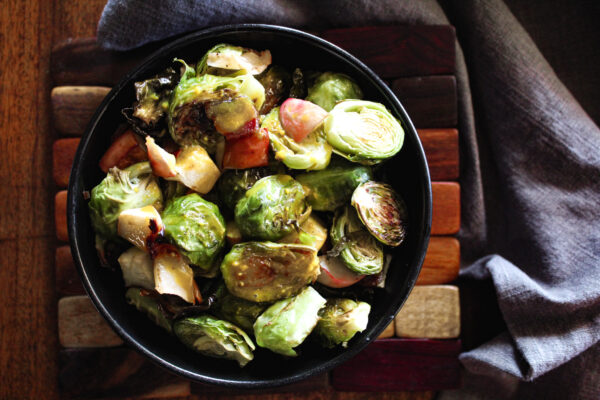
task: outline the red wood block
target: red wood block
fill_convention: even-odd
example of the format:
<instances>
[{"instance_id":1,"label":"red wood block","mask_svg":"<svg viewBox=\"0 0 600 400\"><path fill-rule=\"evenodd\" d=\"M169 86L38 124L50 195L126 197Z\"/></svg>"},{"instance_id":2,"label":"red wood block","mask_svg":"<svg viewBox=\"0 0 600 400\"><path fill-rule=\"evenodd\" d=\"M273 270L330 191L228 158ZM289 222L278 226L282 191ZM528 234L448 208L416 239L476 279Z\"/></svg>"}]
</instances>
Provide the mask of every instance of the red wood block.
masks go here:
<instances>
[{"instance_id":1,"label":"red wood block","mask_svg":"<svg viewBox=\"0 0 600 400\"><path fill-rule=\"evenodd\" d=\"M432 236L430 240L423 265L416 283L418 285L425 285L442 284L452 282L458 277L460 265L460 245L458 240L454 237Z\"/></svg>"},{"instance_id":2,"label":"red wood block","mask_svg":"<svg viewBox=\"0 0 600 400\"><path fill-rule=\"evenodd\" d=\"M432 182L432 207L433 209L431 235L452 235L457 233L460 228L460 187L458 183L454 182Z\"/></svg>"},{"instance_id":3,"label":"red wood block","mask_svg":"<svg viewBox=\"0 0 600 400\"><path fill-rule=\"evenodd\" d=\"M59 297L75 295L84 295L85 291L75 267L69 246L61 246L56 249L55 258L55 276L57 293Z\"/></svg>"},{"instance_id":4,"label":"red wood block","mask_svg":"<svg viewBox=\"0 0 600 400\"><path fill-rule=\"evenodd\" d=\"M70 138L68 139L60 139L55 142L53 146L53 177L56 185L61 188L66 188L68 184L70 173L74 158L80 139L78 138Z\"/></svg>"},{"instance_id":5,"label":"red wood block","mask_svg":"<svg viewBox=\"0 0 600 400\"><path fill-rule=\"evenodd\" d=\"M419 129L418 134L423 146L427 160L431 178L433 181L456 180L459 178L459 152L458 131L455 129Z\"/></svg>"},{"instance_id":6,"label":"red wood block","mask_svg":"<svg viewBox=\"0 0 600 400\"><path fill-rule=\"evenodd\" d=\"M59 240L64 241L68 241L67 214L67 190L63 190L58 192L55 196L55 223L56 235Z\"/></svg>"},{"instance_id":7,"label":"red wood block","mask_svg":"<svg viewBox=\"0 0 600 400\"><path fill-rule=\"evenodd\" d=\"M355 357L332 371L332 386L338 391L376 392L389 391L418 390L435 390L454 389L460 387L460 365L458 359L461 345L459 340L398 339L386 339L375 341Z\"/></svg>"},{"instance_id":8,"label":"red wood block","mask_svg":"<svg viewBox=\"0 0 600 400\"><path fill-rule=\"evenodd\" d=\"M433 75L442 74L453 74L455 69L455 29L451 26L439 26L417 25L410 26L363 27L327 30L322 33L323 38L339 46L360 59L383 78L393 78L405 76Z\"/></svg>"}]
</instances>

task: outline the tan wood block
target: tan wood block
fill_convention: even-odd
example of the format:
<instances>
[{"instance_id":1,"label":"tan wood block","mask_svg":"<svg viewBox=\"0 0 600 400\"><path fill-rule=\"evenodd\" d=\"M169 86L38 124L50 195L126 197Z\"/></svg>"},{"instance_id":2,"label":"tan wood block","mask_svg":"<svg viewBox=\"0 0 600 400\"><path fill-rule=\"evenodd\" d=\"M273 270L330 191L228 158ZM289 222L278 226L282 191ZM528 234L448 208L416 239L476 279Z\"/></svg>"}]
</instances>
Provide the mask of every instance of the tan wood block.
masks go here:
<instances>
[{"instance_id":1,"label":"tan wood block","mask_svg":"<svg viewBox=\"0 0 600 400\"><path fill-rule=\"evenodd\" d=\"M397 337L412 338L445 339L458 338L460 333L460 310L459 291L456 286L448 285L430 285L426 286L415 286L413 290L395 319L395 329Z\"/></svg>"},{"instance_id":2,"label":"tan wood block","mask_svg":"<svg viewBox=\"0 0 600 400\"><path fill-rule=\"evenodd\" d=\"M452 235L458 233L460 226L460 185L455 182L432 182L432 222L431 235Z\"/></svg>"},{"instance_id":3,"label":"tan wood block","mask_svg":"<svg viewBox=\"0 0 600 400\"><path fill-rule=\"evenodd\" d=\"M66 348L105 347L112 347L121 345L124 341L110 328L108 324L97 311L91 301L87 296L71 296L62 298L58 301L58 322L59 340L61 345Z\"/></svg>"},{"instance_id":4,"label":"tan wood block","mask_svg":"<svg viewBox=\"0 0 600 400\"><path fill-rule=\"evenodd\" d=\"M442 284L452 282L458 277L460 265L460 243L456 238L443 236L432 236L429 243L422 268L416 283L418 285Z\"/></svg>"},{"instance_id":5,"label":"tan wood block","mask_svg":"<svg viewBox=\"0 0 600 400\"><path fill-rule=\"evenodd\" d=\"M56 129L63 134L68 135L76 135L81 136L94 113L104 98L111 89L103 86L58 86L52 89L51 98L52 111L54 124Z\"/></svg>"},{"instance_id":6,"label":"tan wood block","mask_svg":"<svg viewBox=\"0 0 600 400\"><path fill-rule=\"evenodd\" d=\"M380 339L391 338L395 336L395 322L392 320L385 329L378 337L378 339Z\"/></svg>"},{"instance_id":7,"label":"tan wood block","mask_svg":"<svg viewBox=\"0 0 600 400\"><path fill-rule=\"evenodd\" d=\"M67 214L67 190L63 190L58 192L55 196L55 208L54 210L56 235L59 240L64 241L68 241Z\"/></svg>"},{"instance_id":8,"label":"tan wood block","mask_svg":"<svg viewBox=\"0 0 600 400\"><path fill-rule=\"evenodd\" d=\"M56 185L61 188L66 188L68 185L69 178L75 154L80 141L79 138L58 139L53 145L53 177Z\"/></svg>"}]
</instances>

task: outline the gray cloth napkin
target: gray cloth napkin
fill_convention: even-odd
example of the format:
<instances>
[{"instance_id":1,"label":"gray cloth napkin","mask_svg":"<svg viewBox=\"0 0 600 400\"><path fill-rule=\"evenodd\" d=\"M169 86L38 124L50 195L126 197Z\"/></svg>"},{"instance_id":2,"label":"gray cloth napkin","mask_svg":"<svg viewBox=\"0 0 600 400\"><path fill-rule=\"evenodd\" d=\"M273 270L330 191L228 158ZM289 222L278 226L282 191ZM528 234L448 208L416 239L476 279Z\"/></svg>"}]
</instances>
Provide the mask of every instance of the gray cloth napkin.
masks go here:
<instances>
[{"instance_id":1,"label":"gray cloth napkin","mask_svg":"<svg viewBox=\"0 0 600 400\"><path fill-rule=\"evenodd\" d=\"M104 9L98 29L98 41L107 48L123 50L199 28L230 23L261 22L311 29L326 27L397 24L453 24L457 31L457 75L461 156L462 222L460 236L465 267L461 270L461 279L492 280L507 330L489 342L459 356L466 371L464 391L443 393L444 398L467 398L468 394L490 398L600 398L600 251L600 131L556 76L531 39L501 0L446 0L439 4L434 1L333 0L317 1L252 0L248 1L216 0L182 0L166 2L159 0L110 0Z\"/></svg>"}]
</instances>

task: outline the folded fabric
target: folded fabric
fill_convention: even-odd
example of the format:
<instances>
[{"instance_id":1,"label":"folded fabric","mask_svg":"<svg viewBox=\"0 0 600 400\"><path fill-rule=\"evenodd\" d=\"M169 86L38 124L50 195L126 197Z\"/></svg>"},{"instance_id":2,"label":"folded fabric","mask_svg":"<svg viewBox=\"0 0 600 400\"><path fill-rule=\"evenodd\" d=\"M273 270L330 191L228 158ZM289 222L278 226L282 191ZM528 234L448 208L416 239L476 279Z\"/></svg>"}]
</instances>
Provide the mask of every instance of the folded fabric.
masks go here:
<instances>
[{"instance_id":1,"label":"folded fabric","mask_svg":"<svg viewBox=\"0 0 600 400\"><path fill-rule=\"evenodd\" d=\"M327 2L270 0L259 1L207 0L203 1L109 0L98 27L98 41L107 48L123 50L199 28L230 23L263 22L310 29L325 27L392 24L453 24L457 31L457 84L459 96L459 124L461 155L462 224L460 235L464 260L470 262L486 254L461 272L462 279L491 279L496 290L497 300L508 330L488 343L460 356L469 378L496 385L497 389L488 389L486 397L535 398L535 393L564 393L571 398L600 398L600 375L598 371L600 331L600 141L600 131L556 76L531 39L501 0L447 0L440 5L433 1L331 1ZM565 380L578 377L578 386L565 391ZM526 385L517 380L535 382Z\"/></svg>"}]
</instances>

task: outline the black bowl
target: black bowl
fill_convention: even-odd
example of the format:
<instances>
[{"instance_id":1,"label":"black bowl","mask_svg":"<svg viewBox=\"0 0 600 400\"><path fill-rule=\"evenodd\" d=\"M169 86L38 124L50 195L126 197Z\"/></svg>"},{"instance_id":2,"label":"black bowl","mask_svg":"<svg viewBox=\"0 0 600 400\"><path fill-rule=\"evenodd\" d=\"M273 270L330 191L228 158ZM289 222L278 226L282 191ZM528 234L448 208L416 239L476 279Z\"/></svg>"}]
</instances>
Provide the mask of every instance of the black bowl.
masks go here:
<instances>
[{"instance_id":1,"label":"black bowl","mask_svg":"<svg viewBox=\"0 0 600 400\"><path fill-rule=\"evenodd\" d=\"M92 119L79 145L71 174L68 193L68 222L72 253L85 288L98 310L120 336L130 345L158 364L187 378L201 382L243 388L259 388L288 384L331 369L354 356L378 336L392 320L408 296L419 274L429 240L431 221L431 187L426 159L415 129L400 102L380 78L360 61L343 50L315 36L293 29L275 26L250 24L211 28L187 35L167 45L149 57L120 81L106 97ZM110 137L123 121L120 110L135 101L133 82L152 76L167 67L175 57L187 60L197 60L210 48L217 43L229 43L257 49L271 49L274 63L293 68L298 66L315 70L343 72L354 78L363 90L365 98L385 104L401 122L405 130L405 143L400 153L382 167L391 184L404 198L410 214L408 233L404 243L396 250L388 273L385 288L374 298L368 328L352 339L346 349L325 350L311 344L303 345L299 357L285 358L263 349L257 349L254 360L241 369L232 361L204 357L189 350L125 302L123 282L119 273L102 268L94 245L94 235L83 193L92 189L104 176L98 166L99 160L109 145Z\"/></svg>"}]
</instances>

